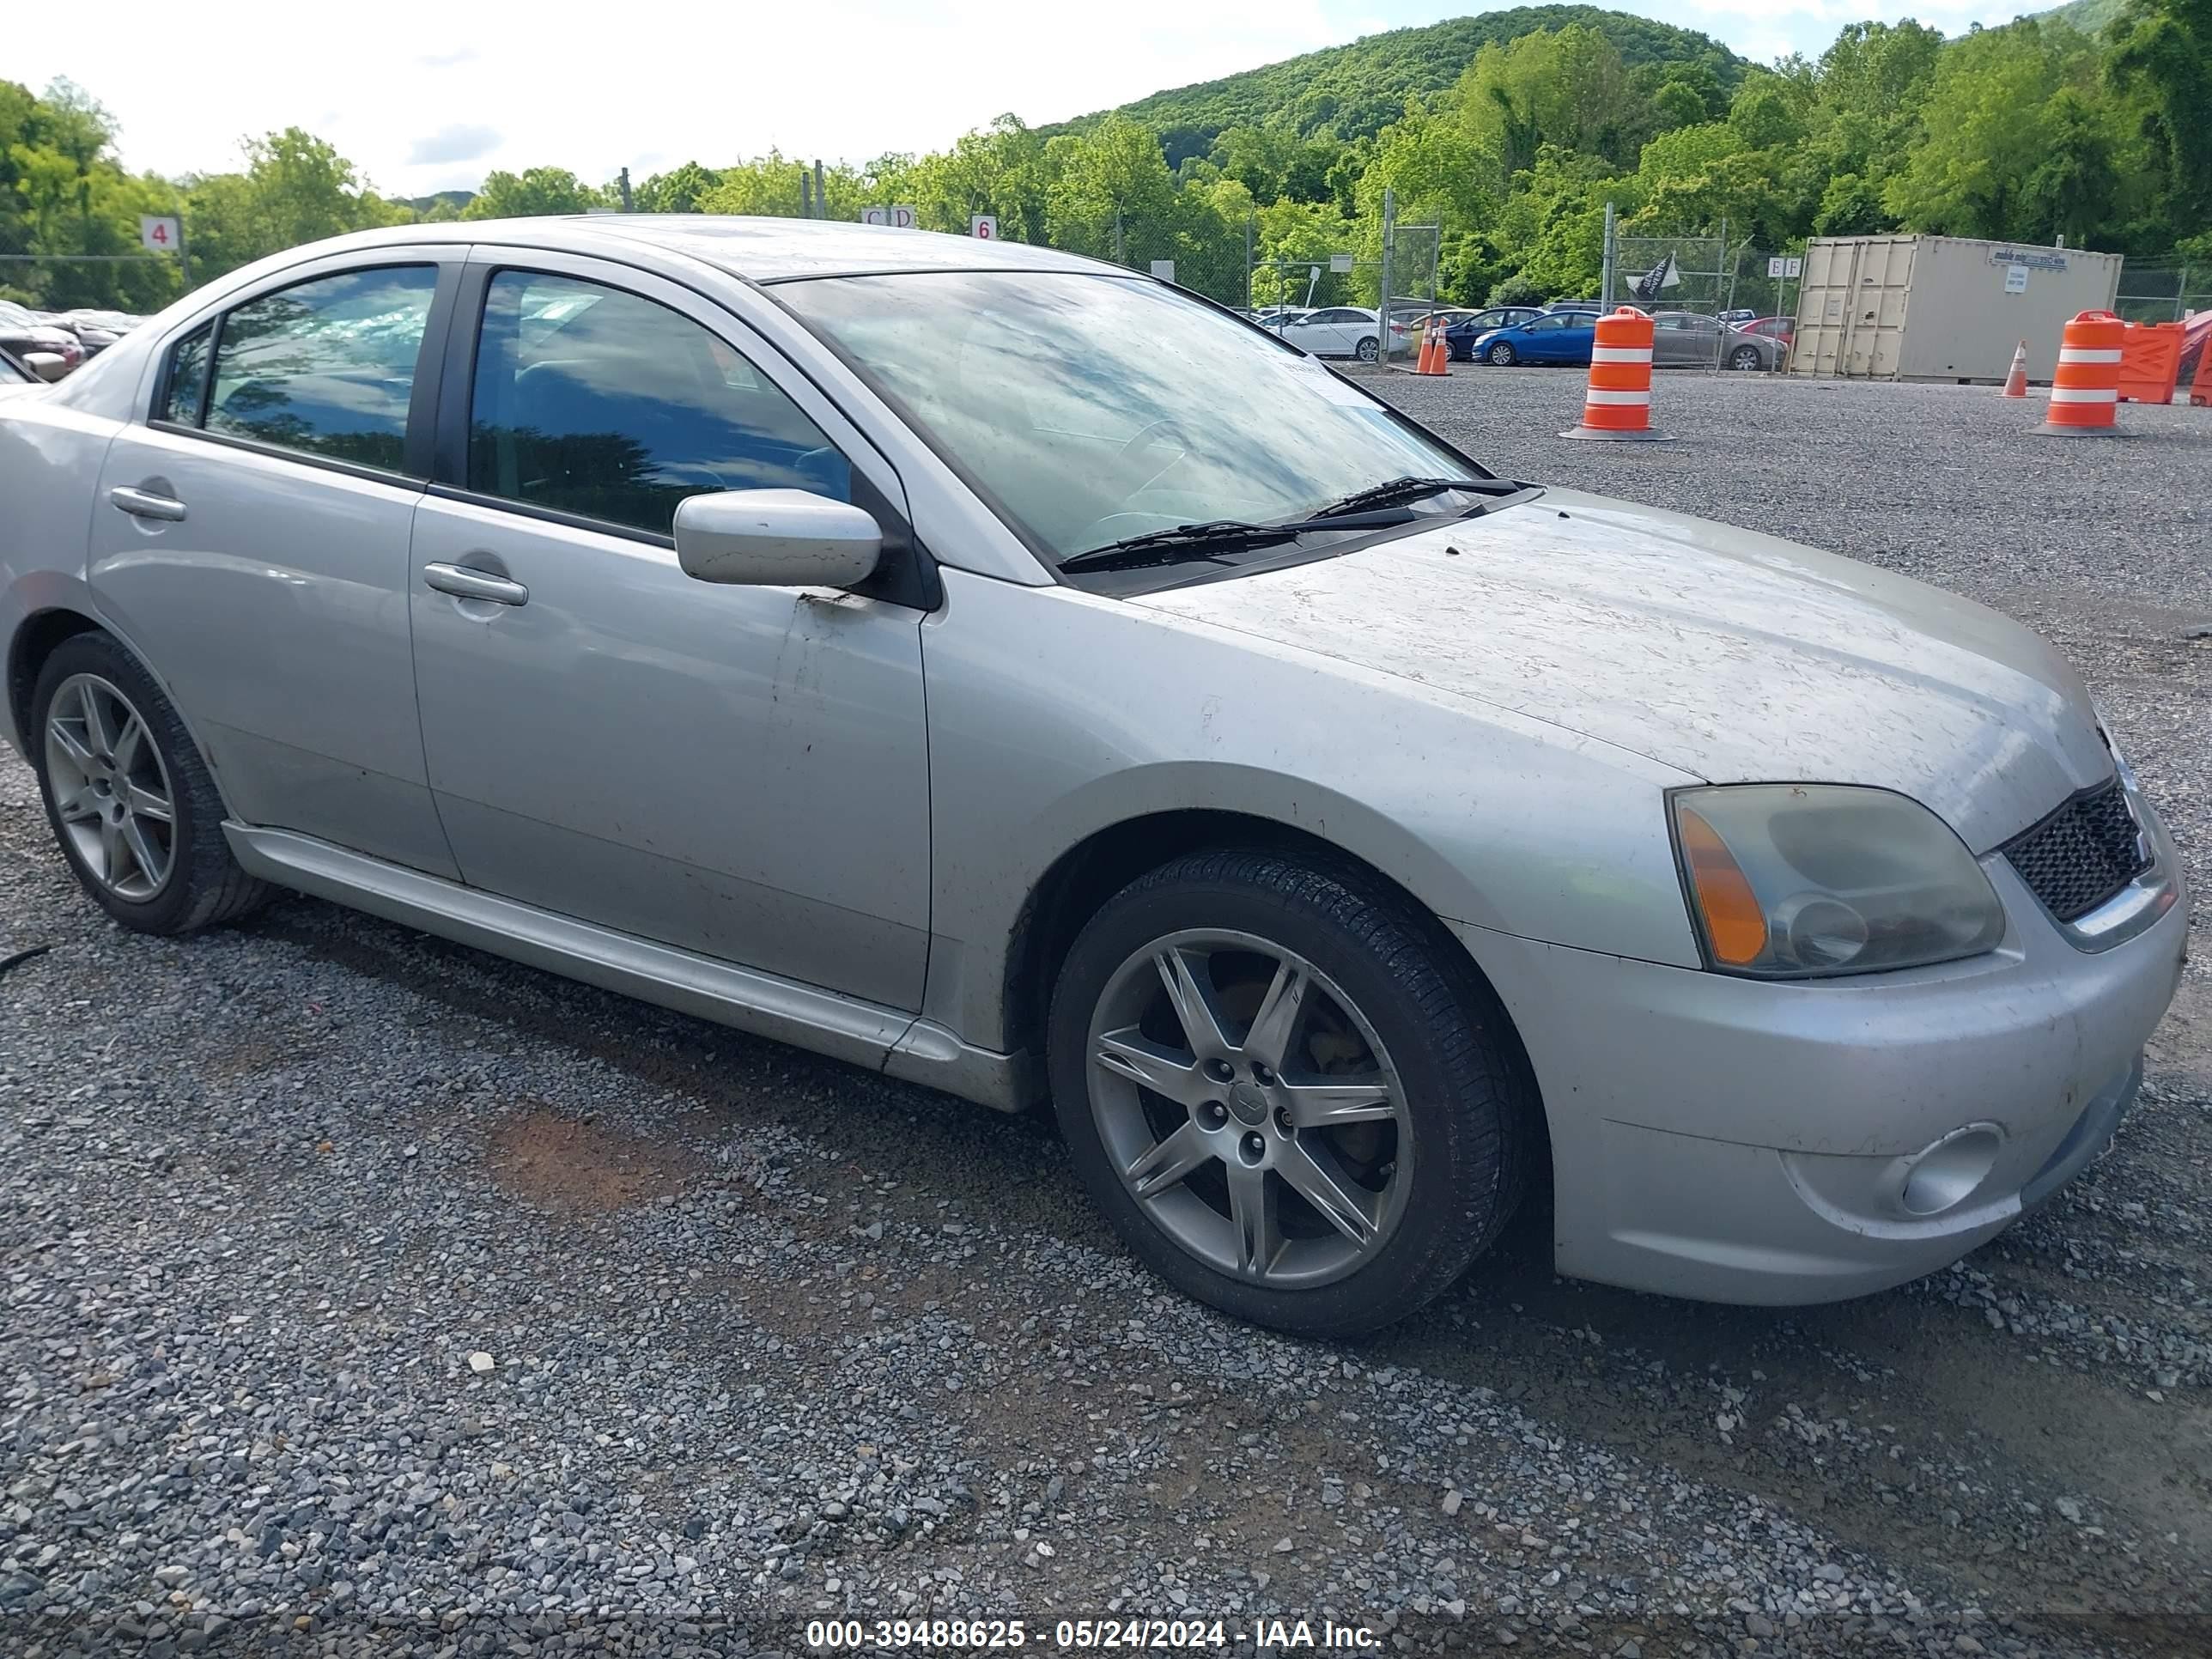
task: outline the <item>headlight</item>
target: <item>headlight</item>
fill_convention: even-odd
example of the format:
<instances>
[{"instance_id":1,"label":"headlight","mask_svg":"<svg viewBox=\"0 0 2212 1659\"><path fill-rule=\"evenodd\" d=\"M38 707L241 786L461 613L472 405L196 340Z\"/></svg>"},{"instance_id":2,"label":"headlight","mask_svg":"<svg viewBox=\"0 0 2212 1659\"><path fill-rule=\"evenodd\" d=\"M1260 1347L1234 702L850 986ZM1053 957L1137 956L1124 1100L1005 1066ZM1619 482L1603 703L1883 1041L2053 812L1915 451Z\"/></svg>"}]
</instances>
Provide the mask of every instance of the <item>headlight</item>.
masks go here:
<instances>
[{"instance_id":1,"label":"headlight","mask_svg":"<svg viewBox=\"0 0 2212 1659\"><path fill-rule=\"evenodd\" d=\"M1876 788L1823 785L1749 785L1684 789L1670 797L1683 880L1711 967L1723 972L1765 978L1795 978L1878 971L1931 963L1979 954L1996 947L2004 934L2005 914L1986 877L1954 832L1927 809L1902 795Z\"/></svg>"}]
</instances>

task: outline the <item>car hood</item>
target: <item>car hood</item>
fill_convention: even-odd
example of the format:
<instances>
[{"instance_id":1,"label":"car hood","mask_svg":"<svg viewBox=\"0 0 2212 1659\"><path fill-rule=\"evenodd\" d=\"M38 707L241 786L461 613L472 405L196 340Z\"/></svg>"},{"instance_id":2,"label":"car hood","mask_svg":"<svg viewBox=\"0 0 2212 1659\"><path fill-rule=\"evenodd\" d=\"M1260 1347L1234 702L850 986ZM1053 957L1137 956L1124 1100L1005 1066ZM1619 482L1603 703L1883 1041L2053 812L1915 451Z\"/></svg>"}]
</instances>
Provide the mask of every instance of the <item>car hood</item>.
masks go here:
<instances>
[{"instance_id":1,"label":"car hood","mask_svg":"<svg viewBox=\"0 0 2212 1659\"><path fill-rule=\"evenodd\" d=\"M1131 602L1419 683L1632 750L1705 781L1832 781L1892 787L1937 811L1978 855L2007 840L2113 769L2081 681L2039 636L1992 611L1911 580L1761 534L1599 497L1553 489L1537 499L1334 558L1139 596Z\"/></svg>"}]
</instances>

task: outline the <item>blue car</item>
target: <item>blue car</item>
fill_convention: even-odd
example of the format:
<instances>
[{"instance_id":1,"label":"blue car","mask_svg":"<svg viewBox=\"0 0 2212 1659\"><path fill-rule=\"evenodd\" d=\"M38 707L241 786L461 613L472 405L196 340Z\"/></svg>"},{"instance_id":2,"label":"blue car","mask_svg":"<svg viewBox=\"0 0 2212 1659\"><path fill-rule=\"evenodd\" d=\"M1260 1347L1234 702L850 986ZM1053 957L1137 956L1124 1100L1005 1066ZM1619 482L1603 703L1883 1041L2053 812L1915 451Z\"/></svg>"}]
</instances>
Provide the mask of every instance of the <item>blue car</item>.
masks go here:
<instances>
[{"instance_id":1,"label":"blue car","mask_svg":"<svg viewBox=\"0 0 2212 1659\"><path fill-rule=\"evenodd\" d=\"M1550 312L1516 325L1493 329L1478 337L1473 343L1473 356L1480 361L1503 367L1522 362L1586 367L1590 362L1598 314L1595 312Z\"/></svg>"},{"instance_id":2,"label":"blue car","mask_svg":"<svg viewBox=\"0 0 2212 1659\"><path fill-rule=\"evenodd\" d=\"M1543 314L1539 307L1529 306L1495 306L1458 317L1449 324L1445 334L1451 361L1474 361L1476 341L1488 332L1516 326Z\"/></svg>"}]
</instances>

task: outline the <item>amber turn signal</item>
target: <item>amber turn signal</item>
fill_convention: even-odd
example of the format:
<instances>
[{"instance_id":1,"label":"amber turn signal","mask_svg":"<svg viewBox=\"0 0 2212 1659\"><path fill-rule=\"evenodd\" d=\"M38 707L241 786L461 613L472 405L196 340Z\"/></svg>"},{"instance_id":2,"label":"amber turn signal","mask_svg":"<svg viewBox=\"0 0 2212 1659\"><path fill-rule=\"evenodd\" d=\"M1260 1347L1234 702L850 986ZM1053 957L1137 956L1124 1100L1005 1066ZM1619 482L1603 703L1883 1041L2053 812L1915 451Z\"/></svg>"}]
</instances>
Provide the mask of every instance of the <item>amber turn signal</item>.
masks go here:
<instances>
[{"instance_id":1,"label":"amber turn signal","mask_svg":"<svg viewBox=\"0 0 2212 1659\"><path fill-rule=\"evenodd\" d=\"M1684 805L1677 814L1681 846L1715 960L1736 967L1757 961L1768 945L1765 915L1751 884L1716 830L1694 811Z\"/></svg>"}]
</instances>

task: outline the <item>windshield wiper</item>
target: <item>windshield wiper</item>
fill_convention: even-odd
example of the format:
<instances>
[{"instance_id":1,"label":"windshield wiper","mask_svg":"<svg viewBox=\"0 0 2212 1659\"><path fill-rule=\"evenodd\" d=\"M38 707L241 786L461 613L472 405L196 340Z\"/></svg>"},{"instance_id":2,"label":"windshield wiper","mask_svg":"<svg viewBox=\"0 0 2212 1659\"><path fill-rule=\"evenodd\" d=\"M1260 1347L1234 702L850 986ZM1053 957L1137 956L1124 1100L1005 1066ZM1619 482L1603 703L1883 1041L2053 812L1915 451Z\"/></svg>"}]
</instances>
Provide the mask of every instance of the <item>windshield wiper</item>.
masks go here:
<instances>
[{"instance_id":1,"label":"windshield wiper","mask_svg":"<svg viewBox=\"0 0 2212 1659\"><path fill-rule=\"evenodd\" d=\"M1496 495L1516 493L1522 486L1510 480L1407 477L1385 482L1353 493L1314 511L1313 519L1328 519L1409 501L1449 490Z\"/></svg>"},{"instance_id":2,"label":"windshield wiper","mask_svg":"<svg viewBox=\"0 0 2212 1659\"><path fill-rule=\"evenodd\" d=\"M1273 544L1315 532L1382 528L1409 522L1416 515L1406 511L1346 511L1305 520L1269 524L1239 520L1217 520L1187 524L1133 536L1070 555L1058 562L1062 572L1133 568Z\"/></svg>"}]
</instances>

